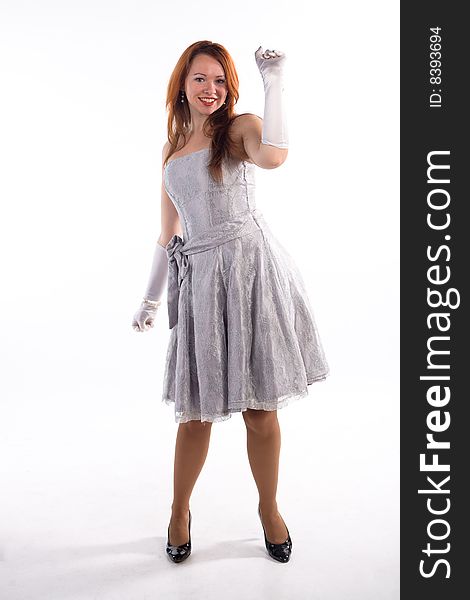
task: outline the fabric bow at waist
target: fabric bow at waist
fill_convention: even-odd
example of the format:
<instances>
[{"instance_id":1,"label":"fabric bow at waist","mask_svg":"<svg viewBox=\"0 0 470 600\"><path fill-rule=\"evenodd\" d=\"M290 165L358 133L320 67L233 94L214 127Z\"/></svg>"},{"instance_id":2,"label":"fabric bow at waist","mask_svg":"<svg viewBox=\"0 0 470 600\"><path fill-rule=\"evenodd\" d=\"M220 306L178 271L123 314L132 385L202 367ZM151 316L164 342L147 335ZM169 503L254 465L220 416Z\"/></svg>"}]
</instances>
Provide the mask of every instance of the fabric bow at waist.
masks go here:
<instances>
[{"instance_id":1,"label":"fabric bow at waist","mask_svg":"<svg viewBox=\"0 0 470 600\"><path fill-rule=\"evenodd\" d=\"M175 234L166 246L168 261L168 283L167 294L169 325L171 330L178 321L178 311L180 288L189 270L190 266L188 255L206 251L214 248L235 239L262 229L261 224L265 223L262 215L256 208L252 211L214 226L209 230L199 235L193 237L185 243L179 235Z\"/></svg>"}]
</instances>

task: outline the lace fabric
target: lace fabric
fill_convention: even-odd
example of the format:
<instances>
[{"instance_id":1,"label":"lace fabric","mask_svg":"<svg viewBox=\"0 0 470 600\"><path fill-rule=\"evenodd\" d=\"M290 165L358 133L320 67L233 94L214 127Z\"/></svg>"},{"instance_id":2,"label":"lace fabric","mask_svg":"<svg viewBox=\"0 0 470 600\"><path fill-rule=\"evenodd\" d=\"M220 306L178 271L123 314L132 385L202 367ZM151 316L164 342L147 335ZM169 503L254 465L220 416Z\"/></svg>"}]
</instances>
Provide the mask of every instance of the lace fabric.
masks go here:
<instances>
[{"instance_id":1,"label":"lace fabric","mask_svg":"<svg viewBox=\"0 0 470 600\"><path fill-rule=\"evenodd\" d=\"M206 167L208 148L173 160L167 166L164 173L165 187L179 214L183 230L182 251L185 243L192 251L185 255L184 277L178 277L178 294L172 294L172 312L177 311L177 319L173 318L165 362L162 401L174 406L176 423L194 420L220 422L248 409L276 410L308 395L307 386L327 378L329 369L303 279L292 257L274 236L255 203L254 164L246 162L233 162L223 166L224 180L222 184L213 181ZM245 229L240 237L233 237L229 224L252 219L256 220L256 225ZM214 244L214 232L230 231L230 239L219 236Z\"/></svg>"}]
</instances>

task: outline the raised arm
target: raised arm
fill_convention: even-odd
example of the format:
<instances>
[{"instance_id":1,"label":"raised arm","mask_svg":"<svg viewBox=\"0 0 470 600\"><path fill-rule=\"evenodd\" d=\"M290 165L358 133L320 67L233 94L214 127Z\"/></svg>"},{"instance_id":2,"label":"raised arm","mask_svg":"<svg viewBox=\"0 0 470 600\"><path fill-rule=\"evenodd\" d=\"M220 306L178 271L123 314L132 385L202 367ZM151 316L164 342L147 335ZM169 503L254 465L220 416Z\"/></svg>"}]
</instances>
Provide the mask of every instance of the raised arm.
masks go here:
<instances>
[{"instance_id":1,"label":"raised arm","mask_svg":"<svg viewBox=\"0 0 470 600\"><path fill-rule=\"evenodd\" d=\"M288 135L284 91L284 65L286 58L283 52L275 50L269 50L263 51L261 45L255 53L255 60L262 77L265 95L264 118L261 119L255 115L244 115L240 125L244 148L248 155L254 163L263 168L274 168L281 165L287 157L288 149Z\"/></svg>"}]
</instances>

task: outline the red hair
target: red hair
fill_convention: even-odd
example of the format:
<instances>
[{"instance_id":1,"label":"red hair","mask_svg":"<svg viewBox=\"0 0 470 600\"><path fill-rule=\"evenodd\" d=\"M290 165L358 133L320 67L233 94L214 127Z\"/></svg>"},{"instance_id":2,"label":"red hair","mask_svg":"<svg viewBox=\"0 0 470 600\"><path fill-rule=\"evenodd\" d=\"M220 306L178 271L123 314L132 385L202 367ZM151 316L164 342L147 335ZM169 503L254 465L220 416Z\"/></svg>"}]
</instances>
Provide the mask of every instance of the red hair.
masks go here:
<instances>
[{"instance_id":1,"label":"red hair","mask_svg":"<svg viewBox=\"0 0 470 600\"><path fill-rule=\"evenodd\" d=\"M172 72L167 89L166 106L168 114L167 133L170 150L165 160L165 165L177 148L181 135L185 145L190 128L191 118L190 111L187 101L181 103L180 90L184 88L185 82L192 60L199 54L206 54L217 60L223 66L227 87L227 96L223 105L217 110L209 115L204 124L203 130L205 134L212 137L211 152L211 159L208 166L209 171L214 180L221 182L222 178L222 161L232 155L233 147L233 142L229 134L229 127L234 118L234 107L239 97L239 82L237 72L232 58L226 49L221 45L207 40L192 43L182 54Z\"/></svg>"}]
</instances>

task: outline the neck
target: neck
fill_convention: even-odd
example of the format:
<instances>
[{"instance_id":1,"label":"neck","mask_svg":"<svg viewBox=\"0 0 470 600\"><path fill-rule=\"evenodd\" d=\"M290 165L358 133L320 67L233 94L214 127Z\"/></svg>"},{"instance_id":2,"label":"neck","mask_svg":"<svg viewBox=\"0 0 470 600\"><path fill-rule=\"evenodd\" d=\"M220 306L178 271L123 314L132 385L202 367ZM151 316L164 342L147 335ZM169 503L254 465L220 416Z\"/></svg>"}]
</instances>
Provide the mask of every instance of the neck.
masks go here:
<instances>
[{"instance_id":1,"label":"neck","mask_svg":"<svg viewBox=\"0 0 470 600\"><path fill-rule=\"evenodd\" d=\"M203 134L203 126L207 119L207 116L192 112L191 115L191 123L190 136L194 138L202 138L208 137Z\"/></svg>"}]
</instances>

